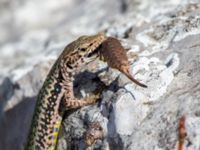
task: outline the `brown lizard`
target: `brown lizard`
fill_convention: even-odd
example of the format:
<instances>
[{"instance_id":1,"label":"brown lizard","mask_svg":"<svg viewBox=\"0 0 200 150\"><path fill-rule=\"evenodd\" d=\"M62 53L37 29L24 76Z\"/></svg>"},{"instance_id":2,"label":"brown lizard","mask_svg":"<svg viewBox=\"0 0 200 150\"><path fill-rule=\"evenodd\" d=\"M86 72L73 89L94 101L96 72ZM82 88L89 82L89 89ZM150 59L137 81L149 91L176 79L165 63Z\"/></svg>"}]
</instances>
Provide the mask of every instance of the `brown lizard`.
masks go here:
<instances>
[{"instance_id":1,"label":"brown lizard","mask_svg":"<svg viewBox=\"0 0 200 150\"><path fill-rule=\"evenodd\" d=\"M57 138L63 116L65 110L77 108L87 105L95 103L98 96L90 97L83 100L79 100L74 97L73 88L73 75L76 70L83 65L92 61L97 58L99 54L98 52L98 48L102 43L102 42L106 40L106 36L102 33L92 36L83 36L66 46L64 50L54 64L49 73L40 91L38 96L34 114L32 121L32 125L29 134L25 150L55 150L56 148Z\"/></svg>"},{"instance_id":2,"label":"brown lizard","mask_svg":"<svg viewBox=\"0 0 200 150\"><path fill-rule=\"evenodd\" d=\"M101 45L99 49L100 49L100 59L105 61L107 62L109 67L113 68L118 70L124 74L132 81L138 85L142 87L147 88L147 86L145 84L141 83L135 79L133 77L130 72L130 67L128 62L128 58L126 54L126 51L121 44L118 39L112 37L108 37Z\"/></svg>"}]
</instances>

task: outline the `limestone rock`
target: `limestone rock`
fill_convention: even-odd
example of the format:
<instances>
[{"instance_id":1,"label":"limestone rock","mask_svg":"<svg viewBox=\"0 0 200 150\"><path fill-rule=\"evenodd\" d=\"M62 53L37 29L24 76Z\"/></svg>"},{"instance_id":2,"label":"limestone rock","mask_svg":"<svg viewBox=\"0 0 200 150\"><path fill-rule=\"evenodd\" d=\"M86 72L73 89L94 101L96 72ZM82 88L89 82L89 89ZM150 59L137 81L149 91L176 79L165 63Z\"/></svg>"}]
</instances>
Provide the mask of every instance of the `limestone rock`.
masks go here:
<instances>
[{"instance_id":1,"label":"limestone rock","mask_svg":"<svg viewBox=\"0 0 200 150\"><path fill-rule=\"evenodd\" d=\"M0 49L0 134L0 149L8 150L12 149L19 150L23 149L34 108L37 95L49 70L64 46L77 37L83 34L93 34L99 31L104 30L108 36L113 36L119 39L124 47L127 48L127 52L134 77L143 83L147 84L148 88L144 89L136 85L123 75L113 69L108 69L106 64L98 60L93 62L87 66L84 66L76 76L74 84L74 92L77 97L81 98L89 95L98 88L102 86L103 90L100 101L94 105L85 107L75 111L67 112L63 122L58 144L59 150L70 149L85 149L150 150L158 150L177 149L178 141L178 124L180 116L185 116L186 120L185 123L187 135L184 142L184 149L193 150L198 150L200 146L199 140L200 136L199 125L200 127L200 113L199 109L200 103L200 64L200 5L198 0L192 1L187 0L183 1L167 1L147 0L137 1L123 0L99 1L95 0L75 1L60 1L58 4L51 0L47 2L35 1L14 1L6 2L0 0L1 13L0 32L1 30ZM105 133L105 137L101 140L97 140L95 144L90 147L86 147L84 143L84 133L90 123L95 121L99 121Z\"/></svg>"}]
</instances>

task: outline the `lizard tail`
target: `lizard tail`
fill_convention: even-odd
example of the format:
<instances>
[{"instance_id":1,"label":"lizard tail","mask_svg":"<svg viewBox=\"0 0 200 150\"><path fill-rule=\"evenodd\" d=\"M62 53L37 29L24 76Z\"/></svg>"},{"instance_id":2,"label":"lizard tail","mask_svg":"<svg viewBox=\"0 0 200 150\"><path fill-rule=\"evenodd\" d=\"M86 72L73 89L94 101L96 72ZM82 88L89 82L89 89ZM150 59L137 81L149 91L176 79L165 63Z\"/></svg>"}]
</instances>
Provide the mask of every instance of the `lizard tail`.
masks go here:
<instances>
[{"instance_id":1,"label":"lizard tail","mask_svg":"<svg viewBox=\"0 0 200 150\"><path fill-rule=\"evenodd\" d=\"M132 81L138 85L144 88L147 88L148 86L142 83L141 83L135 79L134 78L131 74L129 70L129 67L125 66L126 67L120 67L122 68L121 71L122 72Z\"/></svg>"}]
</instances>

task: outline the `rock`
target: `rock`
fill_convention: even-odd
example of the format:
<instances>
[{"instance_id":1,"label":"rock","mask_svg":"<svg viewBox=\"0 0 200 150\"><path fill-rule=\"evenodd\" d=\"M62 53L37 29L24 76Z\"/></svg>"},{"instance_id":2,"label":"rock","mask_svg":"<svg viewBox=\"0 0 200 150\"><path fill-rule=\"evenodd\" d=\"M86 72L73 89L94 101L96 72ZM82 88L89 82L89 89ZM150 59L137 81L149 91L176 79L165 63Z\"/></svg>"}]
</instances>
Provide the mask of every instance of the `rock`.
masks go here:
<instances>
[{"instance_id":1,"label":"rock","mask_svg":"<svg viewBox=\"0 0 200 150\"><path fill-rule=\"evenodd\" d=\"M199 1L180 1L168 1L164 2L155 0L149 1L131 1L127 0L115 1L88 1L65 1L58 3L50 2L30 1L0 2L2 8L0 28L1 32L0 49L1 53L0 60L0 144L0 149L8 150L12 149L23 150L26 139L38 92L48 72L58 55L62 50L64 46L77 37L83 34L91 34L104 30L107 35L117 37L125 48L127 48L127 52L133 75L138 80L148 85L147 90L139 87L133 83L126 77L116 70L112 69L108 69L106 64L97 60L79 70L79 74L76 75L74 85L74 94L79 98L85 97L91 94L100 87L103 87L103 92L101 96L101 100L95 105L84 107L75 111L66 112L62 125L58 143L59 150L70 149L101 149L138 150L152 150L177 149L178 143L178 125L180 117L185 116L185 123L187 135L184 141L183 149L194 150L199 149L200 145L198 140L200 137L199 125L200 119L199 103L200 95L200 49L199 41L200 37L200 8ZM91 147L87 147L84 143L84 134L88 126L92 122L99 122L103 129L106 135L103 140L98 140ZM43 9L43 14L39 11ZM13 10L13 13L7 13Z\"/></svg>"},{"instance_id":2,"label":"rock","mask_svg":"<svg viewBox=\"0 0 200 150\"><path fill-rule=\"evenodd\" d=\"M0 96L2 101L1 106L1 118L0 129L1 133L6 136L0 138L2 139L0 145L1 149L24 149L23 147L25 140L27 137L28 129L30 125L32 116L34 109L37 94L42 85L42 83L44 80L51 66L50 63L46 62L36 66L30 71L26 74L24 75L16 81L15 82L11 80L11 76L10 78L5 78L2 84L1 85L2 90L0 91L5 92Z\"/></svg>"}]
</instances>

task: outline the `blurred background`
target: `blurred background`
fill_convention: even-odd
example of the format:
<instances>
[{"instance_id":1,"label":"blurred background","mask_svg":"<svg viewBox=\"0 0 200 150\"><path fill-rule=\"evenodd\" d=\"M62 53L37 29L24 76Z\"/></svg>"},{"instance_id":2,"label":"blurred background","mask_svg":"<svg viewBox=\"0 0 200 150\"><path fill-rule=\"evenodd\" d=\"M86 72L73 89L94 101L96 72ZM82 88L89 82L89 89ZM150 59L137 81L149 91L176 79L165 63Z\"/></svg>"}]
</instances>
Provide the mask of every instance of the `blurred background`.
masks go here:
<instances>
[{"instance_id":1,"label":"blurred background","mask_svg":"<svg viewBox=\"0 0 200 150\"><path fill-rule=\"evenodd\" d=\"M133 15L143 17L145 21L147 21L155 16L155 14L162 13L177 6L179 3L187 3L187 0L173 0L169 1L151 0L101 0L102 1L96 0L46 0L42 1L38 0L1 0L0 3L0 54L0 76L10 73L12 69L22 65L26 60L26 63L36 63L39 58L38 55L42 56L45 52L45 56L51 53L59 53L58 47L59 48L81 35L88 34L86 35L93 34L99 31L104 30L118 18L123 18L126 13ZM130 20L128 24L132 24Z\"/></svg>"},{"instance_id":2,"label":"blurred background","mask_svg":"<svg viewBox=\"0 0 200 150\"><path fill-rule=\"evenodd\" d=\"M0 15L1 19L0 24L0 54L1 52L0 61L0 74L4 75L12 70L12 69L22 65L26 60L32 62L34 57L34 62L38 58L37 55L44 55L42 54L48 55L55 50L57 51L57 47L65 45L75 38L81 35L86 34L92 34L97 32L103 25L107 23L105 20L114 19L111 17L117 16L122 11L120 7L122 2L113 0L108 2L104 1L90 0L47 0L43 1L37 0L0 0Z\"/></svg>"},{"instance_id":3,"label":"blurred background","mask_svg":"<svg viewBox=\"0 0 200 150\"><path fill-rule=\"evenodd\" d=\"M163 14L180 6L192 2L200 3L198 0L167 0L169 1L161 0L0 0L0 150L19 150L23 149L26 132L24 128L27 130L27 123L26 125L28 115L23 113L29 110L32 111L33 109L31 105L25 108L26 105L19 105L17 104L23 100L30 100L34 99L38 90L42 83L40 77L45 77L44 73L40 69L36 69L33 75L29 75L22 79L24 75L33 70L33 67L50 60L50 63L54 62L58 55L67 44L82 35L87 35L94 34L100 31L107 31L107 34L121 38L127 38L125 32L132 26L136 27L136 29L142 30L146 26L154 25L156 21L165 17ZM44 66L44 72L49 68L49 65ZM23 88L24 88L24 91L18 89ZM29 80L27 84L26 78ZM21 87L20 88L21 84L25 87ZM36 79L33 77L38 76ZM24 114L21 116L18 114Z\"/></svg>"}]
</instances>

